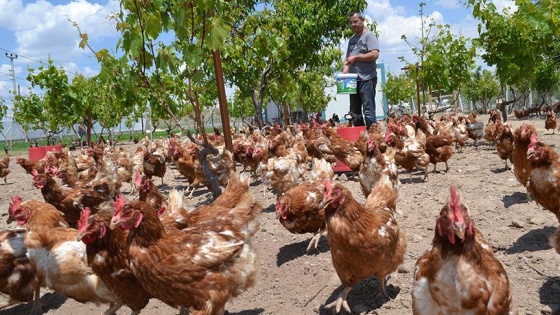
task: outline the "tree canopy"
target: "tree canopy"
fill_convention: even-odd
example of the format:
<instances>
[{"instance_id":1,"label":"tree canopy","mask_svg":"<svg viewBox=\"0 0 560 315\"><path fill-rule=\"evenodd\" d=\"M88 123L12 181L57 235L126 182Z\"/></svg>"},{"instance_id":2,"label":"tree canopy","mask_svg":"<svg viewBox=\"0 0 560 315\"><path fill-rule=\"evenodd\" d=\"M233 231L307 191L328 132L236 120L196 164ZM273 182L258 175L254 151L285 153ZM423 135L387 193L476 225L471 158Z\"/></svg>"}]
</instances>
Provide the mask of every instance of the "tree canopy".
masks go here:
<instances>
[{"instance_id":1,"label":"tree canopy","mask_svg":"<svg viewBox=\"0 0 560 315\"><path fill-rule=\"evenodd\" d=\"M546 72L547 64L556 64L556 68L560 59L560 46L558 42L560 38L560 2L553 0L541 0L537 1L523 0L515 0L516 10L505 9L500 13L494 4L487 0L469 0L467 4L473 7L473 14L479 21L478 28L479 34L478 43L484 50L482 57L489 66L494 66L502 87L510 86L513 92L527 92L537 76ZM539 86L546 90L545 83L540 80Z\"/></svg>"}]
</instances>

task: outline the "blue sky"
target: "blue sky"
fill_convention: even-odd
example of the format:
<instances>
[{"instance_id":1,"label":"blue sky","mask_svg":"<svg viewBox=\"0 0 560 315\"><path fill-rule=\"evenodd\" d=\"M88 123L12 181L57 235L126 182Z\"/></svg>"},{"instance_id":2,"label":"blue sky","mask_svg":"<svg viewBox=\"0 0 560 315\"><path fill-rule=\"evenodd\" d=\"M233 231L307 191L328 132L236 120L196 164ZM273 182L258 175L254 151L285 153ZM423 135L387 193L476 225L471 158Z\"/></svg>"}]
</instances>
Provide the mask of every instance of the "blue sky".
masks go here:
<instances>
[{"instance_id":1,"label":"blue sky","mask_svg":"<svg viewBox=\"0 0 560 315\"><path fill-rule=\"evenodd\" d=\"M118 36L113 23L108 17L111 13L119 11L119 0L0 0L0 66L0 96L9 101L12 88L10 59L4 53L14 53L19 56L14 62L15 66L16 82L20 87L22 94L27 93L29 85L25 79L28 68L36 68L47 61L50 55L56 65L63 66L69 74L78 73L93 75L99 71L99 67L91 52L78 47L79 37L77 31L68 20L77 21L83 32L88 33L91 45L96 49L107 48L113 52ZM404 64L397 59L404 55L407 61L415 61L410 49L401 38L404 33L411 42L417 42L420 37L419 1L393 0L368 0L368 7L364 12L368 18L377 21L380 34L380 56L378 62L385 64L385 69L396 74ZM477 22L472 16L471 12L456 0L425 0L424 16L441 24L450 24L454 32L470 37L477 37ZM494 0L497 7L511 6L513 1L507 0ZM346 46L346 41L342 40L341 45L343 50Z\"/></svg>"}]
</instances>

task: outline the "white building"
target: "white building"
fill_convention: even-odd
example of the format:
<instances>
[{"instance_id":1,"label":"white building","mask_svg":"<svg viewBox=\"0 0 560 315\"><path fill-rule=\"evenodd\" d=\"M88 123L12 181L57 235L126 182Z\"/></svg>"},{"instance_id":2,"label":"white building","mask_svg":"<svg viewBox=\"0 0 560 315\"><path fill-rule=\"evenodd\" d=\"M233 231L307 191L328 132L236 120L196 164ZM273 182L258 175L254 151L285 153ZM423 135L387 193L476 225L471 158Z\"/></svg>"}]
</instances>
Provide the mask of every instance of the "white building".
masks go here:
<instances>
[{"instance_id":1,"label":"white building","mask_svg":"<svg viewBox=\"0 0 560 315\"><path fill-rule=\"evenodd\" d=\"M344 116L349 112L350 103L348 94L337 94L336 85L336 80L332 79L333 85L326 88L325 91L332 99L327 106L327 107L323 112L323 118L326 119L332 118L333 114L337 114L342 121ZM384 64L378 64L377 66L378 80L376 88L376 114L377 120L381 120L385 118L388 111L387 99L383 91L383 87L386 81L386 76ZM270 123L278 120L282 109L282 105L278 105L271 101L267 106L265 113L265 122Z\"/></svg>"}]
</instances>

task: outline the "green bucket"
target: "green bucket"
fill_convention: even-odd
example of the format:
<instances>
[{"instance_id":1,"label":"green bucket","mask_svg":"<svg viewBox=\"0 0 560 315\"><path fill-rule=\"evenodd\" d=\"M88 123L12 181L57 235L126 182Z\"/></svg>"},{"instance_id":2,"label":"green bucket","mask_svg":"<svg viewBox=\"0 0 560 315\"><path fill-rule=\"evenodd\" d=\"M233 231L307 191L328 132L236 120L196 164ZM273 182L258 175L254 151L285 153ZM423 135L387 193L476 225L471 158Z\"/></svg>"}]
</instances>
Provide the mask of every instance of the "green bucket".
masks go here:
<instances>
[{"instance_id":1,"label":"green bucket","mask_svg":"<svg viewBox=\"0 0 560 315\"><path fill-rule=\"evenodd\" d=\"M356 94L357 92L357 79L358 75L353 73L340 73L336 75L337 89L337 94Z\"/></svg>"}]
</instances>

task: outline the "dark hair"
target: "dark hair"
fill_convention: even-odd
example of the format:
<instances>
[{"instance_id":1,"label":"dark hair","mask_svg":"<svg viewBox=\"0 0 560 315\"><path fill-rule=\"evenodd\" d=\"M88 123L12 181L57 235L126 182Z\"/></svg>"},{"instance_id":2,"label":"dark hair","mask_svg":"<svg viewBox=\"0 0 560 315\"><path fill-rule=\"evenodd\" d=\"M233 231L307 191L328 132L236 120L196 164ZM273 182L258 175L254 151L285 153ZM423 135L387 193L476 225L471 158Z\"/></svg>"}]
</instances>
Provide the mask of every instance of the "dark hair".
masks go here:
<instances>
[{"instance_id":1,"label":"dark hair","mask_svg":"<svg viewBox=\"0 0 560 315\"><path fill-rule=\"evenodd\" d=\"M359 18L363 21L365 18L360 11L353 11L349 14L348 18L349 16L349 18L357 14Z\"/></svg>"}]
</instances>

